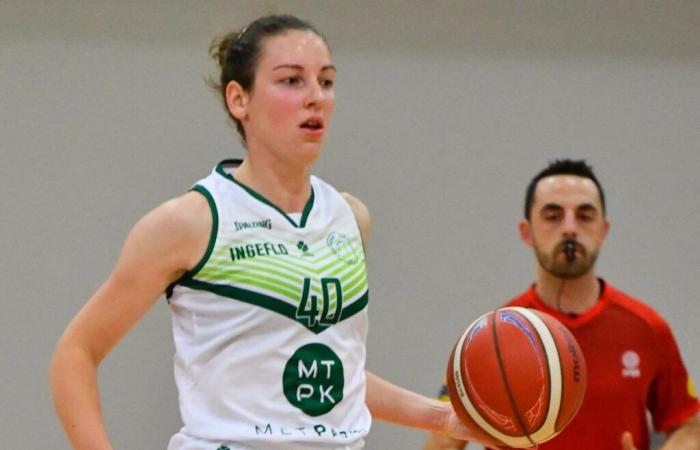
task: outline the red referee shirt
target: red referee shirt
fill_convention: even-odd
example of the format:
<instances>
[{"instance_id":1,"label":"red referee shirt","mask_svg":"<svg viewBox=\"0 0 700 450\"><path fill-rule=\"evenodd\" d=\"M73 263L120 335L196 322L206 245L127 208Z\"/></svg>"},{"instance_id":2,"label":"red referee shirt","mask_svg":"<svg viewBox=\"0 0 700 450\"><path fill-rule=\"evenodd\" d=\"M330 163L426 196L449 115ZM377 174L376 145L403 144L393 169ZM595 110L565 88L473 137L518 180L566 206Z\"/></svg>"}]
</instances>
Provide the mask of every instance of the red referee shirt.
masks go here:
<instances>
[{"instance_id":1,"label":"red referee shirt","mask_svg":"<svg viewBox=\"0 0 700 450\"><path fill-rule=\"evenodd\" d=\"M626 430L630 431L639 450L649 449L649 434L646 415L649 410L655 429L660 432L670 431L698 412L700 405L669 326L662 317L649 306L631 297L600 280L602 288L600 301L583 315L572 317L550 308L538 298L534 286L511 301L506 305L532 308L550 314L567 326L579 343L586 361L588 380L587 390L581 407L575 418L558 436L539 446L539 450L620 450L620 435Z\"/></svg>"}]
</instances>

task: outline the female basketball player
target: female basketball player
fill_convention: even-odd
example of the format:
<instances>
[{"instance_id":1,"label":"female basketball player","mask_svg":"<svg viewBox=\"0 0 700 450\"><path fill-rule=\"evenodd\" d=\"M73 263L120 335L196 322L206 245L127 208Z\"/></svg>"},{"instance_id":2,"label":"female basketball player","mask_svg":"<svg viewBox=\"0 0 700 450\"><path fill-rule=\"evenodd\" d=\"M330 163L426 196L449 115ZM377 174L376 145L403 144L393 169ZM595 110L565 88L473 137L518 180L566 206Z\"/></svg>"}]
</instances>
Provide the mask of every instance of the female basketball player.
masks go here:
<instances>
[{"instance_id":1,"label":"female basketball player","mask_svg":"<svg viewBox=\"0 0 700 450\"><path fill-rule=\"evenodd\" d=\"M128 236L114 271L69 325L57 345L52 366L51 379L55 407L75 449L112 449L100 412L96 373L99 363L165 291L172 311L175 348L175 375L184 427L170 439L169 450L300 449L361 449L370 427L370 417L472 440L470 432L460 424L449 405L406 391L364 370L368 296L364 251L371 219L364 204L348 194L342 194L310 173L327 133L334 106L335 69L327 42L311 25L292 16L269 16L257 20L241 31L225 37L211 49L221 66L219 93L247 148L245 161L223 161L189 192L154 209L137 223Z\"/></svg>"}]
</instances>

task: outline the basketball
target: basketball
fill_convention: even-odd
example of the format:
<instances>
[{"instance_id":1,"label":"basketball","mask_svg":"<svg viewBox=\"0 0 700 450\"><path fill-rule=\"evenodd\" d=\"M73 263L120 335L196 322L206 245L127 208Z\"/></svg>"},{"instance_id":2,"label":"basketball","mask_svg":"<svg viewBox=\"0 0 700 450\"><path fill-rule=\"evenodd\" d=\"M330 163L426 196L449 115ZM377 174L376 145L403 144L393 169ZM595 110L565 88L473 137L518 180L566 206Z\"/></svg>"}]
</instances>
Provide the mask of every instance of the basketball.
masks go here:
<instances>
[{"instance_id":1,"label":"basketball","mask_svg":"<svg viewBox=\"0 0 700 450\"><path fill-rule=\"evenodd\" d=\"M549 315L530 309L518 307L508 307L487 313L472 323L461 336L453 348L447 367L447 386L450 400L459 418L485 443L495 446L520 448L533 447L554 437L573 419L581 404L585 393L587 379L585 362L580 348L574 337L564 325Z\"/></svg>"}]
</instances>

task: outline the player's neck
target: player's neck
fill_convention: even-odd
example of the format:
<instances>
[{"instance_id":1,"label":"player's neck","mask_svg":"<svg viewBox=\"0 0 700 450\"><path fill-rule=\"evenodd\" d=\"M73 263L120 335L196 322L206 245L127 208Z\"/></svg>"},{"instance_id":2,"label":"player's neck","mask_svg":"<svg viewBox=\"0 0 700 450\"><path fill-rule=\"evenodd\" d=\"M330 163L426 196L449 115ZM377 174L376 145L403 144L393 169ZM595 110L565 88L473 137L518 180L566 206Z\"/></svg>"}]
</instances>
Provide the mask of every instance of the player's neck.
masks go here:
<instances>
[{"instance_id":1,"label":"player's neck","mask_svg":"<svg viewBox=\"0 0 700 450\"><path fill-rule=\"evenodd\" d=\"M599 300L601 293L601 287L599 281L592 270L588 273L576 278L562 279L540 269L538 275L535 288L538 296L543 302L552 308L568 314L572 314L579 315L584 313L594 306Z\"/></svg>"},{"instance_id":2,"label":"player's neck","mask_svg":"<svg viewBox=\"0 0 700 450\"><path fill-rule=\"evenodd\" d=\"M311 194L310 177L310 167L303 170L296 170L266 161L257 161L249 156L234 172L234 177L239 181L260 194L287 213L302 212Z\"/></svg>"}]
</instances>

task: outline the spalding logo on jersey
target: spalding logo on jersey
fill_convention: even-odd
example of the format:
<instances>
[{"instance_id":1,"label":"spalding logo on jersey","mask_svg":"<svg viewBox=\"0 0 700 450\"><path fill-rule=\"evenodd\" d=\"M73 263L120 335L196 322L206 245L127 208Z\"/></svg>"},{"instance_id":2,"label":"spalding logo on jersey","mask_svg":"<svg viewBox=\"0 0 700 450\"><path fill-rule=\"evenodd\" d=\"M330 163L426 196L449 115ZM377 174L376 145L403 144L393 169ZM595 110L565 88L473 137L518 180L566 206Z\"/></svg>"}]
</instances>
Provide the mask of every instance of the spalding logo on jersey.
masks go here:
<instances>
[{"instance_id":1,"label":"spalding logo on jersey","mask_svg":"<svg viewBox=\"0 0 700 450\"><path fill-rule=\"evenodd\" d=\"M288 361L285 367L283 375L283 390L286 397L291 404L313 418L327 413L343 400L344 374L342 362L332 349L325 345L318 343L311 343L303 346L296 351Z\"/></svg>"}]
</instances>

